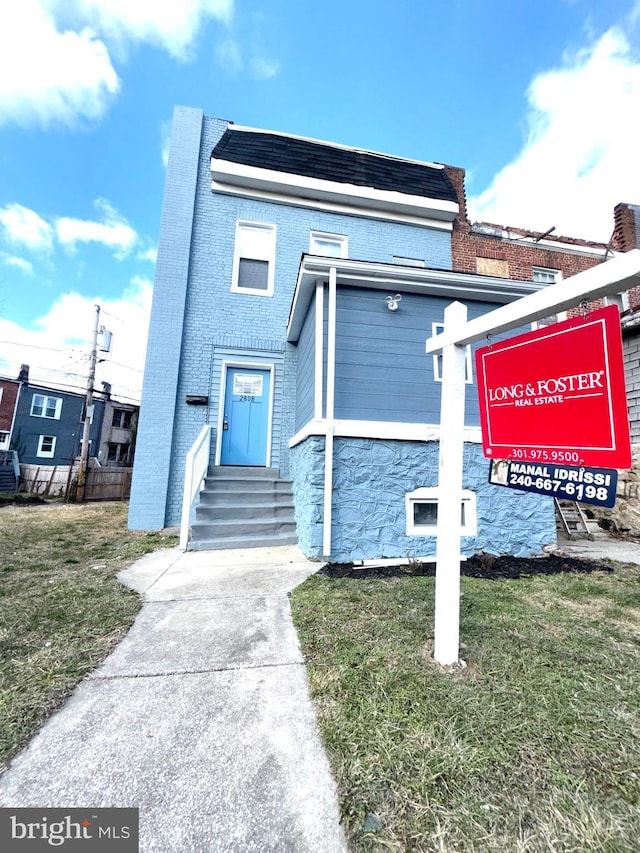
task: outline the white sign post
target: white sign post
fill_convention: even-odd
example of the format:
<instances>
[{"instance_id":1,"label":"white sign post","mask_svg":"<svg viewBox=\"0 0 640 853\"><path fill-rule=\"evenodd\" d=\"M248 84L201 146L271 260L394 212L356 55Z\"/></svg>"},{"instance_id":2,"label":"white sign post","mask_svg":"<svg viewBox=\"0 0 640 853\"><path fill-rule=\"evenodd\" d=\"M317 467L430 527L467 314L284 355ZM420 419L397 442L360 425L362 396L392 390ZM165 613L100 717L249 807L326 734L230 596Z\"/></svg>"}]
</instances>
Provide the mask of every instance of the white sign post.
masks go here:
<instances>
[{"instance_id":1,"label":"white sign post","mask_svg":"<svg viewBox=\"0 0 640 853\"><path fill-rule=\"evenodd\" d=\"M426 343L426 353L443 352L437 537L434 648L434 659L443 665L451 665L459 660L459 613L462 474L464 447L464 396L465 386L464 347L491 334L497 334L578 305L582 299L590 300L623 291L640 284L640 249L635 249L616 258L510 303L468 322L466 307L459 303L450 304L445 311L445 329L440 335L429 338Z\"/></svg>"},{"instance_id":2,"label":"white sign post","mask_svg":"<svg viewBox=\"0 0 640 853\"><path fill-rule=\"evenodd\" d=\"M437 530L435 608L434 658L444 666L458 661L459 628L461 508L461 500L463 481L464 416L465 394L465 348L456 344L450 344L442 349L442 374L441 421L439 452L439 476ZM455 332L465 327L467 320L467 306L455 301L444 310L444 332Z\"/></svg>"}]
</instances>

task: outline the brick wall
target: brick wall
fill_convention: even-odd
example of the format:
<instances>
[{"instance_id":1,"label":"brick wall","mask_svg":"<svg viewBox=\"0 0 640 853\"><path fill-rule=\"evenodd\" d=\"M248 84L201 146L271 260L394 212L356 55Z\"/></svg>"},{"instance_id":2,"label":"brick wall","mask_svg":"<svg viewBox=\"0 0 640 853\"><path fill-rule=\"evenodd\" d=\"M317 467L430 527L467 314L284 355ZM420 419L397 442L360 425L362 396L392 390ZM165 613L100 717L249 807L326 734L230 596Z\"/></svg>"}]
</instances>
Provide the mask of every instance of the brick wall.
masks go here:
<instances>
[{"instance_id":1,"label":"brick wall","mask_svg":"<svg viewBox=\"0 0 640 853\"><path fill-rule=\"evenodd\" d=\"M540 267L560 270L565 278L586 270L600 263L607 244L557 236L557 240L570 248L554 248L532 243L515 242L519 239L542 236L536 232L528 232L519 228L495 226L509 234L511 239L473 233L467 212L464 168L445 166L446 170L457 193L460 211L454 223L452 238L452 268L456 271L476 273L529 281L533 279L533 267ZM615 207L613 218L614 230L610 248L616 251L624 252L640 246L640 206L621 203ZM640 286L626 292L631 310L640 309ZM596 307L603 303L599 302L590 303L590 307ZM548 235L545 240L553 240L555 235Z\"/></svg>"}]
</instances>

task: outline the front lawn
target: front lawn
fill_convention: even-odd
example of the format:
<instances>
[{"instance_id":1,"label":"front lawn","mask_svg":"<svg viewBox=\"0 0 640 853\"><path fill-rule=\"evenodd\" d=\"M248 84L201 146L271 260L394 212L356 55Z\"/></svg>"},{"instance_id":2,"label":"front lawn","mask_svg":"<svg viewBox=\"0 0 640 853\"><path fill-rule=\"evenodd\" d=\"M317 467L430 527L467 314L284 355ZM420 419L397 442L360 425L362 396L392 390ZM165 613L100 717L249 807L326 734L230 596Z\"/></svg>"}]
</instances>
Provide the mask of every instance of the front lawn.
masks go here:
<instances>
[{"instance_id":1,"label":"front lawn","mask_svg":"<svg viewBox=\"0 0 640 853\"><path fill-rule=\"evenodd\" d=\"M116 573L142 555L159 548L176 545L176 537L130 531L126 527L128 505L124 503L99 503L83 505L55 503L41 506L7 506L0 509L0 771L17 749L24 745L46 718L85 675L106 657L111 648L126 633L140 607L138 596L123 587L115 578Z\"/></svg>"},{"instance_id":2,"label":"front lawn","mask_svg":"<svg viewBox=\"0 0 640 853\"><path fill-rule=\"evenodd\" d=\"M523 577L519 580L462 578L461 635L467 668L445 673L431 658L434 580L427 577L333 580L315 575L293 592L292 607L305 655L321 729L339 786L342 814L353 851L523 851L638 851L640 835L640 567L615 563L615 571Z\"/></svg>"}]
</instances>

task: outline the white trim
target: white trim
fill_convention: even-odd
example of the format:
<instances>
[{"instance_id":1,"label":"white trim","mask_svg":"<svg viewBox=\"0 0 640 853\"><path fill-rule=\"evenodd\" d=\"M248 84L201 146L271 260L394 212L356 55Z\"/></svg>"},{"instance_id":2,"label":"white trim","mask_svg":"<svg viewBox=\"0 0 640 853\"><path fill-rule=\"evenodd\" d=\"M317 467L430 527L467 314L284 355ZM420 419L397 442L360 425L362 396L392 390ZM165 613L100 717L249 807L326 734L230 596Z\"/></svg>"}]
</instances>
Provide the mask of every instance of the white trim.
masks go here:
<instances>
[{"instance_id":1,"label":"white trim","mask_svg":"<svg viewBox=\"0 0 640 853\"><path fill-rule=\"evenodd\" d=\"M348 257L348 236L316 230L311 230L309 237L309 252L313 255L329 257L337 257L343 259ZM330 255L317 250L319 247L317 242L332 243L339 249L339 255Z\"/></svg>"},{"instance_id":2,"label":"white trim","mask_svg":"<svg viewBox=\"0 0 640 853\"><path fill-rule=\"evenodd\" d=\"M314 419L319 421L323 416L323 365L324 343L324 286L322 282L317 282L315 292L315 305L316 309L315 322L314 363Z\"/></svg>"},{"instance_id":3,"label":"white trim","mask_svg":"<svg viewBox=\"0 0 640 853\"><path fill-rule=\"evenodd\" d=\"M277 232L276 224L246 220L238 220L236 224L232 276L231 292L266 297L272 297L274 292L275 270L275 256ZM238 283L240 262L241 259L266 261L268 265L267 289L240 287ZM268 235L268 244L266 248L261 246L252 247L247 251L243 251L243 242L247 241L251 232L261 235Z\"/></svg>"},{"instance_id":4,"label":"white trim","mask_svg":"<svg viewBox=\"0 0 640 853\"><path fill-rule=\"evenodd\" d=\"M358 206L352 204L322 201L312 198L267 191L254 187L235 186L221 181L213 180L211 186L212 191L222 194L258 199L300 207L363 217L371 219L408 224L412 224L448 232L453 230L453 222L440 220L424 215L412 215L398 211L392 212L362 205Z\"/></svg>"},{"instance_id":5,"label":"white trim","mask_svg":"<svg viewBox=\"0 0 640 853\"><path fill-rule=\"evenodd\" d=\"M417 525L414 520L414 507L416 503L432 503L438 505L440 498L440 491L438 487L422 487L405 494L406 535L435 536L437 531L437 524L429 525ZM476 493L467 489L461 491L461 505L465 503L465 512L464 525L460 525L460 536L477 536L477 502Z\"/></svg>"},{"instance_id":6,"label":"white trim","mask_svg":"<svg viewBox=\"0 0 640 853\"><path fill-rule=\"evenodd\" d=\"M57 436L40 435L39 437L37 453L36 454L37 457L46 458L53 458L55 455L55 451L57 440ZM42 447L43 443L45 439L52 439L51 451L44 451Z\"/></svg>"},{"instance_id":7,"label":"white trim","mask_svg":"<svg viewBox=\"0 0 640 853\"><path fill-rule=\"evenodd\" d=\"M327 356L326 416L327 420L327 428L325 442L324 501L323 526L323 555L330 556L331 552L332 532L333 457L334 433L335 368L336 362L336 302L337 284L336 267L331 267L329 274L328 307Z\"/></svg>"},{"instance_id":8,"label":"white trim","mask_svg":"<svg viewBox=\"0 0 640 853\"><path fill-rule=\"evenodd\" d=\"M427 442L440 440L440 426L436 424L356 420L344 420L339 419L333 421L333 432L336 437L366 438L386 440L414 441ZM323 419L313 419L306 424L292 436L288 443L290 449L310 437L326 435L329 427L328 421ZM464 429L464 443L481 444L481 427L467 426Z\"/></svg>"},{"instance_id":9,"label":"white trim","mask_svg":"<svg viewBox=\"0 0 640 853\"><path fill-rule=\"evenodd\" d=\"M547 285L539 285L532 282L479 275L377 262L368 262L303 255L299 270L287 328L287 340L293 343L297 342L317 281L327 281L330 268L336 267L339 286L384 290L405 293L416 293L431 296L441 296L451 300L467 300L506 303L536 291L548 289Z\"/></svg>"},{"instance_id":10,"label":"white trim","mask_svg":"<svg viewBox=\"0 0 640 853\"><path fill-rule=\"evenodd\" d=\"M223 431L224 413L228 368L243 368L265 370L270 371L270 381L266 455L265 467L269 468L271 463L274 391L275 379L275 365L271 362L265 362L230 360L224 359L221 365L221 382L216 435L215 460L215 465L220 466Z\"/></svg>"},{"instance_id":11,"label":"white trim","mask_svg":"<svg viewBox=\"0 0 640 853\"><path fill-rule=\"evenodd\" d=\"M451 223L460 210L457 202L433 199L407 193L321 179L242 164L211 157L212 189L216 189L214 184L219 182L288 195L351 205L427 217Z\"/></svg>"},{"instance_id":12,"label":"white trim","mask_svg":"<svg viewBox=\"0 0 640 853\"><path fill-rule=\"evenodd\" d=\"M54 420L59 420L60 419L63 400L62 398L34 392L31 405L30 416ZM36 397L40 397L43 399L42 414L37 414L33 412ZM55 401L55 411L53 417L46 414L49 400Z\"/></svg>"}]
</instances>

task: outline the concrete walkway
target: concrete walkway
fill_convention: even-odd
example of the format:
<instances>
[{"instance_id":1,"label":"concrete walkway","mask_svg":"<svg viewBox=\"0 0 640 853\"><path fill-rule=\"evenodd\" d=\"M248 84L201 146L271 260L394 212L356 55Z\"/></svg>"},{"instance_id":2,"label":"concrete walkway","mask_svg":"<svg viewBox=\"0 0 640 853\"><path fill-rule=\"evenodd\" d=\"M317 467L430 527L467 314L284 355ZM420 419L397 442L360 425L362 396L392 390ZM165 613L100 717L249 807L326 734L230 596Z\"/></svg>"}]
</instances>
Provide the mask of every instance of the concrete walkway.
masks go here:
<instances>
[{"instance_id":1,"label":"concrete walkway","mask_svg":"<svg viewBox=\"0 0 640 853\"><path fill-rule=\"evenodd\" d=\"M161 551L143 558L120 575L122 581L144 595L144 605L127 637L48 722L0 779L0 806L77 807L138 807L140 811L140 850L144 853L199 853L203 851L325 853L347 850L340 824L333 779L320 741L297 636L292 623L287 593L319 567L305 560L296 547L208 552Z\"/></svg>"}]
</instances>

